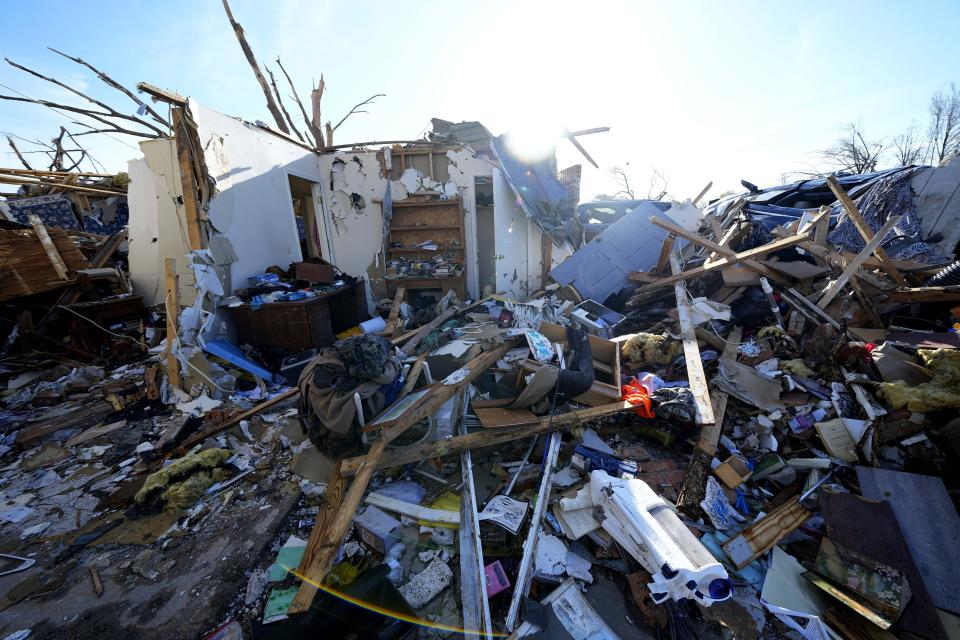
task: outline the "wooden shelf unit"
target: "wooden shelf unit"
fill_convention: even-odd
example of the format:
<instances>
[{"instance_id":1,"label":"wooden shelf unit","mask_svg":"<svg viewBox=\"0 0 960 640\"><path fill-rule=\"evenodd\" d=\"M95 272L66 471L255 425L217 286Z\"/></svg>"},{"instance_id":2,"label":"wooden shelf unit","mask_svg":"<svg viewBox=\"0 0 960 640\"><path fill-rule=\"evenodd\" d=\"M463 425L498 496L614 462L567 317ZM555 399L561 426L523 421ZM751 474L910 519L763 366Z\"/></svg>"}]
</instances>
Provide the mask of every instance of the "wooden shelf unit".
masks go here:
<instances>
[{"instance_id":1,"label":"wooden shelf unit","mask_svg":"<svg viewBox=\"0 0 960 640\"><path fill-rule=\"evenodd\" d=\"M387 297L392 296L401 285L408 290L440 289L442 293L452 288L462 300L465 296L465 274L466 264L463 204L459 198L444 200L428 200L412 198L406 200L393 202L393 215L385 253L392 258L406 257L432 262L435 255L452 254L451 264L458 264L462 268L458 275L434 275L424 276L417 274L401 276L386 276ZM437 245L437 251L430 251L414 245L429 241ZM395 242L404 246L390 247Z\"/></svg>"}]
</instances>

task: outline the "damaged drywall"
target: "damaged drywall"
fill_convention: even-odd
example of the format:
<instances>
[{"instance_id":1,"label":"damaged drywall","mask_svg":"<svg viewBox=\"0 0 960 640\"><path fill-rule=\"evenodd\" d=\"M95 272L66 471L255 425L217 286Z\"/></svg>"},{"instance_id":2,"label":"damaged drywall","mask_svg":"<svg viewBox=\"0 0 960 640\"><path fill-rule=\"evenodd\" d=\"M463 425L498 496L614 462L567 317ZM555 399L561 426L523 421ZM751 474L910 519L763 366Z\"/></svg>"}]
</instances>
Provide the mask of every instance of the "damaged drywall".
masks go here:
<instances>
[{"instance_id":1,"label":"damaged drywall","mask_svg":"<svg viewBox=\"0 0 960 640\"><path fill-rule=\"evenodd\" d=\"M175 257L177 269L181 304L192 304L196 297L193 272L186 258L189 248L186 238L185 222L182 217L182 189L174 141L169 139L143 141L139 145L144 158L128 161L130 181L128 188L128 200L131 213L128 224L129 260L129 273L136 294L143 296L146 305L162 304L165 295L164 262L165 257Z\"/></svg>"},{"instance_id":2,"label":"damaged drywall","mask_svg":"<svg viewBox=\"0 0 960 640\"><path fill-rule=\"evenodd\" d=\"M288 176L293 175L318 183L322 178L315 153L257 127L202 106L191 100L190 108L196 123L206 165L215 184L216 192L211 198L206 216L211 228L210 236L221 235L230 241L236 258L229 266L230 290L246 286L248 277L261 273L267 266L276 265L285 268L302 258L296 221L292 211Z\"/></svg>"}]
</instances>

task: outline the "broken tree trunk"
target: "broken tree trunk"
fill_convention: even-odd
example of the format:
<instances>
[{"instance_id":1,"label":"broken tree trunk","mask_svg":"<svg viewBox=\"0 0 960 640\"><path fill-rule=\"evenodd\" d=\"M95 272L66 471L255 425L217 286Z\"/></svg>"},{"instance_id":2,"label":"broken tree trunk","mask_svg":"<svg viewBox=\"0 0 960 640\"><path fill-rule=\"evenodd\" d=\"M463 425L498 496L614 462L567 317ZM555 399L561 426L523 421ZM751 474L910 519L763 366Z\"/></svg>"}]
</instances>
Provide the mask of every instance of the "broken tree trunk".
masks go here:
<instances>
[{"instance_id":1,"label":"broken tree trunk","mask_svg":"<svg viewBox=\"0 0 960 640\"><path fill-rule=\"evenodd\" d=\"M279 129L284 133L289 134L289 131L281 113L273 97L269 86L261 71L258 63L251 48L246 39L243 28L234 18L227 0L222 0L225 11L238 40L242 50L255 75L256 78L261 87L267 102L267 106L273 117Z\"/></svg>"}]
</instances>

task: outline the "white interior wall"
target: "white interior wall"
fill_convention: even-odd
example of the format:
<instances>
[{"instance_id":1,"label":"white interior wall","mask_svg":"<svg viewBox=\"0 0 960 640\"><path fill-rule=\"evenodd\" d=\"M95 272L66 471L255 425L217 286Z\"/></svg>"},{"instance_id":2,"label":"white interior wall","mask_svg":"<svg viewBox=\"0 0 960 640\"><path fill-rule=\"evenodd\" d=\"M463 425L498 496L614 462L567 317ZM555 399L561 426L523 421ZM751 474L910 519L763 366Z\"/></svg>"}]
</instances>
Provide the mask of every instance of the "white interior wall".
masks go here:
<instances>
[{"instance_id":1,"label":"white interior wall","mask_svg":"<svg viewBox=\"0 0 960 640\"><path fill-rule=\"evenodd\" d=\"M210 200L207 219L217 232L229 241L237 258L230 265L230 284L234 289L245 287L249 276L261 273L269 266L277 265L285 269L292 263L302 259L297 228L292 209L287 172L320 183L323 178L316 153L249 124L200 105L190 99L190 107L196 124L208 171L216 183L216 193Z\"/></svg>"},{"instance_id":2,"label":"white interior wall","mask_svg":"<svg viewBox=\"0 0 960 640\"><path fill-rule=\"evenodd\" d=\"M529 287L528 249L529 219L523 211L516 203L516 196L500 170L493 170L494 198L494 234L497 257L496 268L496 290L514 298L521 299L526 297Z\"/></svg>"},{"instance_id":3,"label":"white interior wall","mask_svg":"<svg viewBox=\"0 0 960 640\"><path fill-rule=\"evenodd\" d=\"M130 215L128 225L129 271L135 294L143 296L146 305L162 304L165 296L165 282L164 259L170 257L176 258L181 304L191 305L196 297L193 274L186 257L189 250L181 206L182 187L176 155L175 142L171 139L159 139L140 142L140 148L145 157L128 162L128 172L131 181L127 191Z\"/></svg>"}]
</instances>

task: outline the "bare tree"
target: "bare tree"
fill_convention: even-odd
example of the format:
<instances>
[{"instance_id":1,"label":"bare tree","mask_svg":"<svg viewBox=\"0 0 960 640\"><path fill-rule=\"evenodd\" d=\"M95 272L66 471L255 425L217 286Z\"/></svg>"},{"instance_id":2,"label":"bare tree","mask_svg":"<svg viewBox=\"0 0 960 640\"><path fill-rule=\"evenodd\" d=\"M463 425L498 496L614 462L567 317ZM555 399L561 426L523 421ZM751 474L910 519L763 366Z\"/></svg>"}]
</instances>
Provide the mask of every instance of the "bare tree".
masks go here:
<instances>
[{"instance_id":1,"label":"bare tree","mask_svg":"<svg viewBox=\"0 0 960 640\"><path fill-rule=\"evenodd\" d=\"M651 175L647 195L647 199L659 201L663 199L667 194L667 188L669 184L669 180L657 167L653 166L651 171Z\"/></svg>"},{"instance_id":2,"label":"bare tree","mask_svg":"<svg viewBox=\"0 0 960 640\"><path fill-rule=\"evenodd\" d=\"M636 199L634 192L630 185L628 175L623 167L619 166L615 166L611 168L611 174L620 190L614 194L613 199Z\"/></svg>"},{"instance_id":3,"label":"bare tree","mask_svg":"<svg viewBox=\"0 0 960 640\"><path fill-rule=\"evenodd\" d=\"M845 128L843 136L831 147L821 152L821 156L836 167L840 171L858 174L875 171L881 154L885 148L883 140L868 140L861 128L856 123L849 123Z\"/></svg>"},{"instance_id":4,"label":"bare tree","mask_svg":"<svg viewBox=\"0 0 960 640\"><path fill-rule=\"evenodd\" d=\"M905 166L919 164L922 160L925 153L924 142L917 130L916 124L914 123L902 133L893 138L891 148L897 164L901 166Z\"/></svg>"},{"instance_id":5,"label":"bare tree","mask_svg":"<svg viewBox=\"0 0 960 640\"><path fill-rule=\"evenodd\" d=\"M930 162L935 165L942 165L951 158L960 154L960 88L955 83L951 83L948 88L943 88L937 91L931 98L929 108L930 122L929 126Z\"/></svg>"}]
</instances>

